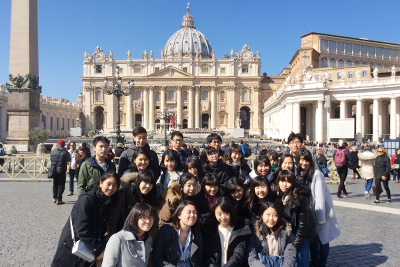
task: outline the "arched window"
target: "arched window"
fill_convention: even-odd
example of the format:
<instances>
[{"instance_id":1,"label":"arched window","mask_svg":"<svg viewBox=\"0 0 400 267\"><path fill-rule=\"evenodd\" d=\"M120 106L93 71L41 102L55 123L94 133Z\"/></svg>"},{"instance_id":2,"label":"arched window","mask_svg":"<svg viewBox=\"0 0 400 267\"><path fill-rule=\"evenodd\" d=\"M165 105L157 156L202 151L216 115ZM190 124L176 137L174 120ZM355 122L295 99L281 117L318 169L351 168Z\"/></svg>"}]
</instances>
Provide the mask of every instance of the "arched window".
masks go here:
<instances>
[{"instance_id":1,"label":"arched window","mask_svg":"<svg viewBox=\"0 0 400 267\"><path fill-rule=\"evenodd\" d=\"M360 62L359 61L355 61L354 64L356 66L360 65Z\"/></svg>"},{"instance_id":2,"label":"arched window","mask_svg":"<svg viewBox=\"0 0 400 267\"><path fill-rule=\"evenodd\" d=\"M225 93L226 92L222 91L220 93L220 101L224 102L225 100Z\"/></svg>"},{"instance_id":3,"label":"arched window","mask_svg":"<svg viewBox=\"0 0 400 267\"><path fill-rule=\"evenodd\" d=\"M96 93L96 100L98 101L102 101L102 94L101 90L98 90Z\"/></svg>"},{"instance_id":4,"label":"arched window","mask_svg":"<svg viewBox=\"0 0 400 267\"><path fill-rule=\"evenodd\" d=\"M184 91L183 94L183 101L187 101L188 99L188 95L187 91Z\"/></svg>"},{"instance_id":5,"label":"arched window","mask_svg":"<svg viewBox=\"0 0 400 267\"><path fill-rule=\"evenodd\" d=\"M330 61L330 67L336 67L336 60L333 58L331 58Z\"/></svg>"},{"instance_id":6,"label":"arched window","mask_svg":"<svg viewBox=\"0 0 400 267\"><path fill-rule=\"evenodd\" d=\"M341 58L338 62L338 66L339 68L343 68L344 66L344 62Z\"/></svg>"},{"instance_id":7,"label":"arched window","mask_svg":"<svg viewBox=\"0 0 400 267\"><path fill-rule=\"evenodd\" d=\"M377 65L378 69L382 69L383 68L382 64L379 64Z\"/></svg>"},{"instance_id":8,"label":"arched window","mask_svg":"<svg viewBox=\"0 0 400 267\"><path fill-rule=\"evenodd\" d=\"M202 98L202 100L208 100L208 91L203 91Z\"/></svg>"},{"instance_id":9,"label":"arched window","mask_svg":"<svg viewBox=\"0 0 400 267\"><path fill-rule=\"evenodd\" d=\"M346 67L351 67L352 66L352 62L349 60L347 60L346 63Z\"/></svg>"},{"instance_id":10,"label":"arched window","mask_svg":"<svg viewBox=\"0 0 400 267\"><path fill-rule=\"evenodd\" d=\"M249 101L248 93L245 89L242 93L242 101Z\"/></svg>"},{"instance_id":11,"label":"arched window","mask_svg":"<svg viewBox=\"0 0 400 267\"><path fill-rule=\"evenodd\" d=\"M158 91L156 94L156 101L160 101L160 94Z\"/></svg>"},{"instance_id":12,"label":"arched window","mask_svg":"<svg viewBox=\"0 0 400 267\"><path fill-rule=\"evenodd\" d=\"M174 91L168 91L168 100L172 101L173 99L174 101Z\"/></svg>"},{"instance_id":13,"label":"arched window","mask_svg":"<svg viewBox=\"0 0 400 267\"><path fill-rule=\"evenodd\" d=\"M324 67L328 67L327 58L325 57L324 56L321 60L321 67L324 68Z\"/></svg>"},{"instance_id":14,"label":"arched window","mask_svg":"<svg viewBox=\"0 0 400 267\"><path fill-rule=\"evenodd\" d=\"M141 91L136 91L135 100L141 100Z\"/></svg>"}]
</instances>

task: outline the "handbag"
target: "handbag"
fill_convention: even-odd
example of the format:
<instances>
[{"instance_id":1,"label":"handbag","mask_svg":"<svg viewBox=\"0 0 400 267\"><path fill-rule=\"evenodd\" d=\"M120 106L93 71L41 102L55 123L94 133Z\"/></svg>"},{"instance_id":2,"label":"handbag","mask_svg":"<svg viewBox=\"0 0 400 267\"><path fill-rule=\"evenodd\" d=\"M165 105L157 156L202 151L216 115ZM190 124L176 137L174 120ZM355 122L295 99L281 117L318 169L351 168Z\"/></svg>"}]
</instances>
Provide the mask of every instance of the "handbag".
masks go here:
<instances>
[{"instance_id":1,"label":"handbag","mask_svg":"<svg viewBox=\"0 0 400 267\"><path fill-rule=\"evenodd\" d=\"M53 166L50 166L48 169L48 177L49 179L53 178L54 179L55 177L57 172L56 171L57 166L60 158L62 154L62 152L57 159L56 162L57 163Z\"/></svg>"},{"instance_id":2,"label":"handbag","mask_svg":"<svg viewBox=\"0 0 400 267\"><path fill-rule=\"evenodd\" d=\"M74 232L73 227L71 216L70 217L70 224L71 234L73 241L74 244L72 248L72 254L88 262L92 262L95 258L95 256L93 252L86 246L84 242L80 240L76 241L75 240Z\"/></svg>"},{"instance_id":3,"label":"handbag","mask_svg":"<svg viewBox=\"0 0 400 267\"><path fill-rule=\"evenodd\" d=\"M322 170L323 174L327 174L331 171L324 165L322 165Z\"/></svg>"},{"instance_id":4,"label":"handbag","mask_svg":"<svg viewBox=\"0 0 400 267\"><path fill-rule=\"evenodd\" d=\"M374 186L376 185L372 186L373 195L376 196L376 186ZM379 194L382 194L383 192L382 186L381 188L380 186L380 190Z\"/></svg>"},{"instance_id":5,"label":"handbag","mask_svg":"<svg viewBox=\"0 0 400 267\"><path fill-rule=\"evenodd\" d=\"M281 256L271 256L267 253L261 252L263 253L258 253L259 258L262 263L265 267L282 267L283 265L283 257Z\"/></svg>"}]
</instances>

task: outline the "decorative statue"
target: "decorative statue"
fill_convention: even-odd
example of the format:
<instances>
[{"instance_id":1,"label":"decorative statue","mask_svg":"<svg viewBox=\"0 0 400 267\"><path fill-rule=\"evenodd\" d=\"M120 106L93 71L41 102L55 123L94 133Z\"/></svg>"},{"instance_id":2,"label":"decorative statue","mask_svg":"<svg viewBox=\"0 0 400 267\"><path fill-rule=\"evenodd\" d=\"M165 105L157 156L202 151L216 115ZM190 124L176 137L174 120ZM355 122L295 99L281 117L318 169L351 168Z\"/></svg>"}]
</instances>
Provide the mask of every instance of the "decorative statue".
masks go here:
<instances>
[{"instance_id":1,"label":"decorative statue","mask_svg":"<svg viewBox=\"0 0 400 267\"><path fill-rule=\"evenodd\" d=\"M298 72L295 77L295 81L296 85L298 82L299 84L301 80L300 79L300 75Z\"/></svg>"},{"instance_id":2,"label":"decorative statue","mask_svg":"<svg viewBox=\"0 0 400 267\"><path fill-rule=\"evenodd\" d=\"M378 78L378 69L376 66L375 69L373 71L373 76L374 78Z\"/></svg>"},{"instance_id":3,"label":"decorative statue","mask_svg":"<svg viewBox=\"0 0 400 267\"><path fill-rule=\"evenodd\" d=\"M151 50L150 53L150 58L153 58L153 50Z\"/></svg>"},{"instance_id":4,"label":"decorative statue","mask_svg":"<svg viewBox=\"0 0 400 267\"><path fill-rule=\"evenodd\" d=\"M256 52L256 58L259 59L260 57L260 53L258 49Z\"/></svg>"},{"instance_id":5,"label":"decorative statue","mask_svg":"<svg viewBox=\"0 0 400 267\"><path fill-rule=\"evenodd\" d=\"M392 77L395 77L396 73L396 67L393 65L391 69L390 68L391 72Z\"/></svg>"},{"instance_id":6,"label":"decorative statue","mask_svg":"<svg viewBox=\"0 0 400 267\"><path fill-rule=\"evenodd\" d=\"M111 49L109 53L110 59L113 59L113 53Z\"/></svg>"},{"instance_id":7,"label":"decorative statue","mask_svg":"<svg viewBox=\"0 0 400 267\"><path fill-rule=\"evenodd\" d=\"M76 118L76 128L80 128L81 126L81 120L79 116Z\"/></svg>"},{"instance_id":8,"label":"decorative statue","mask_svg":"<svg viewBox=\"0 0 400 267\"><path fill-rule=\"evenodd\" d=\"M345 73L342 71L340 74L340 78L343 82L345 79Z\"/></svg>"},{"instance_id":9,"label":"decorative statue","mask_svg":"<svg viewBox=\"0 0 400 267\"><path fill-rule=\"evenodd\" d=\"M85 60L88 56L88 55L87 51L85 51L84 56Z\"/></svg>"},{"instance_id":10,"label":"decorative statue","mask_svg":"<svg viewBox=\"0 0 400 267\"><path fill-rule=\"evenodd\" d=\"M148 53L146 49L142 54L142 58L145 59L149 58L148 57Z\"/></svg>"},{"instance_id":11,"label":"decorative statue","mask_svg":"<svg viewBox=\"0 0 400 267\"><path fill-rule=\"evenodd\" d=\"M239 116L236 118L235 125L236 123L236 128L240 128L240 126L241 120Z\"/></svg>"},{"instance_id":12,"label":"decorative statue","mask_svg":"<svg viewBox=\"0 0 400 267\"><path fill-rule=\"evenodd\" d=\"M231 58L234 58L235 53L233 49L232 49L230 53Z\"/></svg>"},{"instance_id":13,"label":"decorative statue","mask_svg":"<svg viewBox=\"0 0 400 267\"><path fill-rule=\"evenodd\" d=\"M131 54L130 50L128 50L127 55L128 59L130 59L131 58Z\"/></svg>"},{"instance_id":14,"label":"decorative statue","mask_svg":"<svg viewBox=\"0 0 400 267\"><path fill-rule=\"evenodd\" d=\"M361 71L358 69L356 73L356 77L358 81L359 80L361 79Z\"/></svg>"},{"instance_id":15,"label":"decorative statue","mask_svg":"<svg viewBox=\"0 0 400 267\"><path fill-rule=\"evenodd\" d=\"M213 59L215 58L215 51L213 49L211 54Z\"/></svg>"}]
</instances>

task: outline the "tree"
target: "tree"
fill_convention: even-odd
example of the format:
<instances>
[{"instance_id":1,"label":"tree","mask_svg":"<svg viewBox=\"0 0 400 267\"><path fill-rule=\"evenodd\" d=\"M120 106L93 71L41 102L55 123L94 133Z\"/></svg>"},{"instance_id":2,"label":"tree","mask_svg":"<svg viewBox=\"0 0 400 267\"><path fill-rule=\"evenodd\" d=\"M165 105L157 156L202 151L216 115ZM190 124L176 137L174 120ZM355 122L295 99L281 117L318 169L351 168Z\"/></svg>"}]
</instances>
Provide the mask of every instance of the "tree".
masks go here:
<instances>
[{"instance_id":1,"label":"tree","mask_svg":"<svg viewBox=\"0 0 400 267\"><path fill-rule=\"evenodd\" d=\"M35 145L36 145L45 141L49 138L50 134L46 129L41 129L37 127L31 129L29 133L30 142Z\"/></svg>"},{"instance_id":2,"label":"tree","mask_svg":"<svg viewBox=\"0 0 400 267\"><path fill-rule=\"evenodd\" d=\"M219 134L222 138L225 134L225 132L221 130L220 132L219 130Z\"/></svg>"}]
</instances>

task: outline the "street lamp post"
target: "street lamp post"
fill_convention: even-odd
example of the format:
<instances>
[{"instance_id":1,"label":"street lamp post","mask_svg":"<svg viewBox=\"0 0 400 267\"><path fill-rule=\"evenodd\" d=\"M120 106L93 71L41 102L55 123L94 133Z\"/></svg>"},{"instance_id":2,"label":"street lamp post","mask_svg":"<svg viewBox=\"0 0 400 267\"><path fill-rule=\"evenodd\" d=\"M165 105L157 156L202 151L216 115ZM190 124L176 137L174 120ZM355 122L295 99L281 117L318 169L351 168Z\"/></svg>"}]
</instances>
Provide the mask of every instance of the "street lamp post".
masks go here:
<instances>
[{"instance_id":1,"label":"street lamp post","mask_svg":"<svg viewBox=\"0 0 400 267\"><path fill-rule=\"evenodd\" d=\"M156 114L164 120L164 136L165 146L168 147L169 145L169 143L167 137L167 120L170 118L168 117L173 115L175 114L171 112L167 112L167 108L166 106L163 112L159 112Z\"/></svg>"},{"instance_id":2,"label":"street lamp post","mask_svg":"<svg viewBox=\"0 0 400 267\"><path fill-rule=\"evenodd\" d=\"M128 81L128 83L127 87L122 87L122 80L119 74L120 72L119 66L117 66L115 70L117 75L117 81L114 86L109 86L109 82L107 78L106 77L103 83L103 88L106 94L111 95L115 95L117 99L117 114L116 127L117 143L119 142L123 142L123 138L121 138L120 133L121 135L120 124L120 99L122 95L127 96L131 94L132 92L133 84L133 80ZM127 103L130 104L132 103Z\"/></svg>"}]
</instances>

